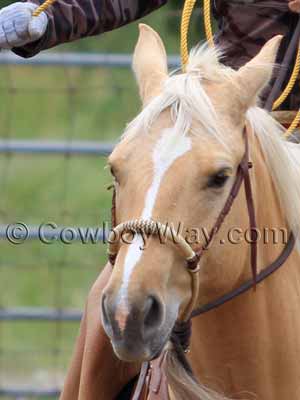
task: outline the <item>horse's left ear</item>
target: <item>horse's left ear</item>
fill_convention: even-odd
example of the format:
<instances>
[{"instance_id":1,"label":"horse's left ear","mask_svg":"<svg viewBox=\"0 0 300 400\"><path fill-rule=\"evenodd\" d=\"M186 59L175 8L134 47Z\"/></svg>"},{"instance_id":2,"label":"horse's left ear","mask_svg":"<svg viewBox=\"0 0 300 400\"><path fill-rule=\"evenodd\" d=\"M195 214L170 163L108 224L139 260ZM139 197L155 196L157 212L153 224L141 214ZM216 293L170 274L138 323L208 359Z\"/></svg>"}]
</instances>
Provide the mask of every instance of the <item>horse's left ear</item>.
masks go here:
<instances>
[{"instance_id":1,"label":"horse's left ear","mask_svg":"<svg viewBox=\"0 0 300 400\"><path fill-rule=\"evenodd\" d=\"M238 70L236 76L238 86L241 90L241 100L246 109L255 104L257 97L270 81L275 63L277 53L282 37L281 35L277 35L268 41L254 58Z\"/></svg>"},{"instance_id":2,"label":"horse's left ear","mask_svg":"<svg viewBox=\"0 0 300 400\"><path fill-rule=\"evenodd\" d=\"M161 38L152 28L144 24L139 24L139 38L134 51L133 60L133 69L136 77L140 92L140 95L144 105L148 103L152 98L160 93L162 84L168 75L167 54Z\"/></svg>"}]
</instances>

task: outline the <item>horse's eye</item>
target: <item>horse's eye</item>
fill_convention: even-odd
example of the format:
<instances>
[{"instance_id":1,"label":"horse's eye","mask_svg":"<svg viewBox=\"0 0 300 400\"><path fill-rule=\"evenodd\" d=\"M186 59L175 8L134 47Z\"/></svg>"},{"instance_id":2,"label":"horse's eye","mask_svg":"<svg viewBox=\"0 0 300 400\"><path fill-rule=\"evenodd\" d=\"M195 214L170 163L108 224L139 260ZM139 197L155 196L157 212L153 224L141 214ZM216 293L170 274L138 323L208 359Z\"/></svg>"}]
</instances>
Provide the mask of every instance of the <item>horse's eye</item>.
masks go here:
<instances>
[{"instance_id":1,"label":"horse's eye","mask_svg":"<svg viewBox=\"0 0 300 400\"><path fill-rule=\"evenodd\" d=\"M220 188L224 186L229 177L229 174L227 169L225 170L226 169L219 171L211 176L209 178L207 185L210 188Z\"/></svg>"}]
</instances>

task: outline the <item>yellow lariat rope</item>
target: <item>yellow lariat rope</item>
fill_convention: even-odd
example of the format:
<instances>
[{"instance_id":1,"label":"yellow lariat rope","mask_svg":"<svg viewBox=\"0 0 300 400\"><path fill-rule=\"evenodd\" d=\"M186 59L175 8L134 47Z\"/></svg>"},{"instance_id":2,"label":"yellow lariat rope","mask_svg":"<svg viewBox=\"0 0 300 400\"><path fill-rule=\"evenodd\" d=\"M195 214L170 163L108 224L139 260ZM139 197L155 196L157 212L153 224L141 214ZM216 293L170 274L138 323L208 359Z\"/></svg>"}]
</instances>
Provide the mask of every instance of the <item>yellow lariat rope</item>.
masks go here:
<instances>
[{"instance_id":1,"label":"yellow lariat rope","mask_svg":"<svg viewBox=\"0 0 300 400\"><path fill-rule=\"evenodd\" d=\"M296 128L299 127L300 117L300 109L299 109L294 119L287 130L286 131L283 136L286 138L287 138L292 135Z\"/></svg>"},{"instance_id":2,"label":"yellow lariat rope","mask_svg":"<svg viewBox=\"0 0 300 400\"><path fill-rule=\"evenodd\" d=\"M188 42L188 34L191 16L196 2L196 0L186 0L184 4L184 6L181 21L181 58L182 70L184 71L186 66L188 62L189 55Z\"/></svg>"},{"instance_id":3,"label":"yellow lariat rope","mask_svg":"<svg viewBox=\"0 0 300 400\"><path fill-rule=\"evenodd\" d=\"M183 71L185 71L186 66L188 62L189 55L188 44L188 34L190 21L193 10L197 0L185 0L182 16L181 25L181 62ZM294 86L299 74L300 68L300 48L299 46L296 58L294 67L290 78L288 83L283 91L279 97L275 101L272 109L275 110L284 102L291 92ZM211 20L211 0L203 0L204 27L207 41L210 45L214 44L213 40L213 36ZM290 136L298 126L300 122L300 109L299 109L293 121L287 130L284 135L286 138Z\"/></svg>"},{"instance_id":4,"label":"yellow lariat rope","mask_svg":"<svg viewBox=\"0 0 300 400\"><path fill-rule=\"evenodd\" d=\"M56 0L46 0L43 4L34 11L33 16L36 17L38 16L52 5Z\"/></svg>"},{"instance_id":5,"label":"yellow lariat rope","mask_svg":"<svg viewBox=\"0 0 300 400\"><path fill-rule=\"evenodd\" d=\"M275 110L284 102L291 92L294 86L299 75L300 67L300 47L299 45L297 52L296 58L293 70L290 79L282 93L274 103L272 109L273 110ZM284 134L284 137L287 138L292 135L295 130L299 125L300 119L300 107L294 119Z\"/></svg>"},{"instance_id":6,"label":"yellow lariat rope","mask_svg":"<svg viewBox=\"0 0 300 400\"><path fill-rule=\"evenodd\" d=\"M210 46L214 46L213 35L211 20L211 7L210 0L204 0L203 5L203 6L204 26L206 38Z\"/></svg>"},{"instance_id":7,"label":"yellow lariat rope","mask_svg":"<svg viewBox=\"0 0 300 400\"><path fill-rule=\"evenodd\" d=\"M184 71L188 62L189 55L188 42L188 35L190 22L192 13L196 3L196 0L185 0L182 16L181 23L181 60L182 68ZM203 0L204 2L203 8L205 32L207 40L210 45L213 45L213 34L212 30L211 21L210 0Z\"/></svg>"},{"instance_id":8,"label":"yellow lariat rope","mask_svg":"<svg viewBox=\"0 0 300 400\"><path fill-rule=\"evenodd\" d=\"M278 98L274 102L272 109L273 111L277 109L286 99L290 93L292 89L293 88L299 74L300 66L300 47L298 47L297 55L292 73L288 83L284 90Z\"/></svg>"}]
</instances>

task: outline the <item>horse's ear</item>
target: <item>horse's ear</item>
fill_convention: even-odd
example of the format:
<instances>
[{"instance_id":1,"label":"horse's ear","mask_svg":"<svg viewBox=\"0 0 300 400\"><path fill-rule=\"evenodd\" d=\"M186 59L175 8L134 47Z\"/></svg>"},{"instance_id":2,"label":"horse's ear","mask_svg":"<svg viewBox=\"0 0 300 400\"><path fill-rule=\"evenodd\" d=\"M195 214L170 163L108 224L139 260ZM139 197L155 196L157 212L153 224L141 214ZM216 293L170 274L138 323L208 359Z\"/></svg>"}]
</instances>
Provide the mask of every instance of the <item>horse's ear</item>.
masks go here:
<instances>
[{"instance_id":1,"label":"horse's ear","mask_svg":"<svg viewBox=\"0 0 300 400\"><path fill-rule=\"evenodd\" d=\"M271 39L266 43L255 57L237 71L236 77L239 89L241 91L239 94L243 104L246 109L255 104L257 97L270 81L275 63L277 53L282 37L280 34Z\"/></svg>"},{"instance_id":2,"label":"horse's ear","mask_svg":"<svg viewBox=\"0 0 300 400\"><path fill-rule=\"evenodd\" d=\"M135 48L133 59L133 68L139 88L142 101L144 105L152 98L160 93L163 81L167 78L168 72L167 57L164 45L159 35L150 27L144 24L139 24L139 38Z\"/></svg>"}]
</instances>

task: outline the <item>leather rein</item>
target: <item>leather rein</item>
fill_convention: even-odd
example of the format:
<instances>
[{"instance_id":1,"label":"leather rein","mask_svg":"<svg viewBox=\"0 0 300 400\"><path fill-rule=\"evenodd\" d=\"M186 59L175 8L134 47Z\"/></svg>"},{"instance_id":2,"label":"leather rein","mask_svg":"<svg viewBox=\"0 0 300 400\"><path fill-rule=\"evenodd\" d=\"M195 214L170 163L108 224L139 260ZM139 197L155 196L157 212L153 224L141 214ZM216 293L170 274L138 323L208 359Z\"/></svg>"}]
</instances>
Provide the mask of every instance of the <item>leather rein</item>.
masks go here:
<instances>
[{"instance_id":1,"label":"leather rein","mask_svg":"<svg viewBox=\"0 0 300 400\"><path fill-rule=\"evenodd\" d=\"M185 355L188 351L191 333L191 319L218 307L239 296L260 283L282 266L294 248L295 240L293 233L290 233L289 239L283 250L277 259L257 274L257 227L252 189L249 171L252 167L249 157L248 129L245 127L243 133L245 145L245 152L238 166L234 182L225 203L212 228L205 244L194 250L179 233L176 237L176 245L186 261L186 267L191 276L192 283L191 300L181 320L176 322L172 331L170 338L177 357L187 372L194 376ZM220 229L234 202L240 190L243 182L249 219L250 237L250 258L252 278L231 291L211 302L196 308L195 307L199 292L199 266L203 253L207 251L214 238ZM174 241L174 233L169 226L152 220L132 220L116 225L116 217L115 194L114 192L112 206L112 225L115 226L110 235L108 253L110 264L114 266L120 244L120 237L123 232L143 234L157 236L162 230L168 239ZM142 399L146 392L153 395L150 399L168 398L160 391L165 391L166 381L162 386L162 380L166 378L162 371L166 350L158 358L143 363L134 395L132 400ZM158 378L159 384L155 382ZM154 384L153 379L152 374L154 374Z\"/></svg>"}]
</instances>

